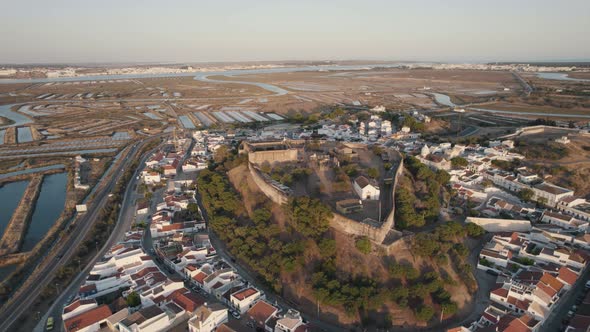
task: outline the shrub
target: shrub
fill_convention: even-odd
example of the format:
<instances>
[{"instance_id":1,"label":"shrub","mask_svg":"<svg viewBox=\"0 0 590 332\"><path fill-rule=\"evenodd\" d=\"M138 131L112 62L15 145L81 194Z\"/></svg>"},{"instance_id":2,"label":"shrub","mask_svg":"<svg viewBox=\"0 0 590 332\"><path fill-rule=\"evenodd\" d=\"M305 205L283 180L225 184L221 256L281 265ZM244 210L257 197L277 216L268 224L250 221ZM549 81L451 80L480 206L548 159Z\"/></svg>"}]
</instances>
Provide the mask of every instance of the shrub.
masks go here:
<instances>
[{"instance_id":1,"label":"shrub","mask_svg":"<svg viewBox=\"0 0 590 332\"><path fill-rule=\"evenodd\" d=\"M417 309L415 313L416 317L419 321L428 322L432 318L434 314L434 310L433 308L422 305Z\"/></svg>"},{"instance_id":2,"label":"shrub","mask_svg":"<svg viewBox=\"0 0 590 332\"><path fill-rule=\"evenodd\" d=\"M368 237L364 236L357 240L356 239L355 245L358 250L362 253L365 254L369 254L371 251L371 243Z\"/></svg>"}]
</instances>

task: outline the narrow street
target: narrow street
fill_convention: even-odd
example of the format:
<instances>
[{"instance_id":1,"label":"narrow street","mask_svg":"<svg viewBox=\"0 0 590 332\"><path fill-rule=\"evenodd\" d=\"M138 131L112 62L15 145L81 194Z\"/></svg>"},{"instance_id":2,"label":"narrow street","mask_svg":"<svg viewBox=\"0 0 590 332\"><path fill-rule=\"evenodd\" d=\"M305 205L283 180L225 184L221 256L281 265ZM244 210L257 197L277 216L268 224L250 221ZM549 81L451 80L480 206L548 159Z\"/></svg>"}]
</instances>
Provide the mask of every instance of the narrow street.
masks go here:
<instances>
[{"instance_id":1,"label":"narrow street","mask_svg":"<svg viewBox=\"0 0 590 332\"><path fill-rule=\"evenodd\" d=\"M590 267L586 267L586 271L578 278L574 287L561 297L547 318L540 330L542 332L550 332L559 331L562 325L562 321L575 303L577 297L585 293L585 284L590 278Z\"/></svg>"}]
</instances>

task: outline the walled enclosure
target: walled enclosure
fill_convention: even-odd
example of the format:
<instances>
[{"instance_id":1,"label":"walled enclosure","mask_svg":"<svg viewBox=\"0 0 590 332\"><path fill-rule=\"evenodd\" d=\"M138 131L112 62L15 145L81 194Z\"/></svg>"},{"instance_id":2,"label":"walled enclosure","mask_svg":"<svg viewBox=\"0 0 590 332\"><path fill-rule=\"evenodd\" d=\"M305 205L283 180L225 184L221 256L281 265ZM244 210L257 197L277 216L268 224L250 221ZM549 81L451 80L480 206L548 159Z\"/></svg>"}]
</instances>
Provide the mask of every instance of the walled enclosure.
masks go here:
<instances>
[{"instance_id":1,"label":"walled enclosure","mask_svg":"<svg viewBox=\"0 0 590 332\"><path fill-rule=\"evenodd\" d=\"M378 227L365 223L353 220L346 217L333 211L333 218L330 223L332 227L338 231L355 236L366 236L374 242L378 244L382 244L387 235L392 231L395 224L394 216L395 214L395 192L399 177L403 171L403 159L400 155L400 162L397 166L393 183L391 190L392 190L392 207L391 211L384 221L382 225ZM280 204L286 204L290 197L265 181L259 170L254 166L267 162L272 163L276 162L295 161L299 159L299 153L298 149L290 148L291 149L277 150L257 151L249 152L248 157L249 161L248 166L250 173L259 189L270 199L275 203Z\"/></svg>"}]
</instances>

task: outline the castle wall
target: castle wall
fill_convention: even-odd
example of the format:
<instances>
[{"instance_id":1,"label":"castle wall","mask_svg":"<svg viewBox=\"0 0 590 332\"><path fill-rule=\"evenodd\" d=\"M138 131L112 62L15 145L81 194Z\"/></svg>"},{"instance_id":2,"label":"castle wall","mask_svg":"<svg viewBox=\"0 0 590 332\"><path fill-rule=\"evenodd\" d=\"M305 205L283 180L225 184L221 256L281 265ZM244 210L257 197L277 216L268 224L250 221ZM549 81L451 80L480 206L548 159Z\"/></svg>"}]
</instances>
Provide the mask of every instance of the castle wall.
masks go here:
<instances>
[{"instance_id":1,"label":"castle wall","mask_svg":"<svg viewBox=\"0 0 590 332\"><path fill-rule=\"evenodd\" d=\"M403 171L403 158L400 158L400 162L397 167L392 187L391 186L392 194L392 209L385 219L381 226L377 227L348 218L336 212L333 213L333 218L330 222L331 227L338 231L355 236L366 236L376 243L381 244L386 237L393 228L395 224L395 192L399 178ZM255 183L265 195L275 203L280 204L286 204L290 197L265 181L259 171L253 166L267 162L272 163L298 160L298 153L297 149L289 149L285 150L277 150L250 152L248 155L249 159L248 167Z\"/></svg>"},{"instance_id":2,"label":"castle wall","mask_svg":"<svg viewBox=\"0 0 590 332\"><path fill-rule=\"evenodd\" d=\"M266 182L257 169L256 170L252 163L248 163L248 167L254 181L260 190L270 199L275 203L280 205L284 204L288 202L288 196L283 193Z\"/></svg>"},{"instance_id":3,"label":"castle wall","mask_svg":"<svg viewBox=\"0 0 590 332\"><path fill-rule=\"evenodd\" d=\"M394 181L392 187L392 209L380 227L375 227L371 225L347 218L342 215L335 213L330 225L337 230L348 234L362 236L366 236L374 242L377 243L382 243L385 238L395 225L395 192L399 178L403 171L403 159L401 159L395 174Z\"/></svg>"},{"instance_id":4,"label":"castle wall","mask_svg":"<svg viewBox=\"0 0 590 332\"><path fill-rule=\"evenodd\" d=\"M297 149L286 149L284 150L278 150L260 151L252 152L248 153L249 162L257 165L261 165L265 162L269 162L271 164L279 162L297 161L299 153Z\"/></svg>"}]
</instances>

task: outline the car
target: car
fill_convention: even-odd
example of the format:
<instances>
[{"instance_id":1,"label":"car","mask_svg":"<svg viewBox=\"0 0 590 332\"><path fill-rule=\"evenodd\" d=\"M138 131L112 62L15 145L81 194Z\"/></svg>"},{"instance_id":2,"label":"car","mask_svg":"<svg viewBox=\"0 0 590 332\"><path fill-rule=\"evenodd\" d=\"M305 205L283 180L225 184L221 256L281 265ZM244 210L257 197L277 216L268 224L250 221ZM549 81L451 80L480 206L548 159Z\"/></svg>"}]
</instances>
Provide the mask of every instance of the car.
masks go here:
<instances>
[{"instance_id":1,"label":"car","mask_svg":"<svg viewBox=\"0 0 590 332\"><path fill-rule=\"evenodd\" d=\"M590 280L586 282L585 287L586 289L590 289Z\"/></svg>"},{"instance_id":2,"label":"car","mask_svg":"<svg viewBox=\"0 0 590 332\"><path fill-rule=\"evenodd\" d=\"M234 311L231 312L231 313L234 318L239 319L241 318L241 316L238 312Z\"/></svg>"},{"instance_id":3,"label":"car","mask_svg":"<svg viewBox=\"0 0 590 332\"><path fill-rule=\"evenodd\" d=\"M572 318L574 316L574 312L573 311L569 311L567 314L568 319L569 318Z\"/></svg>"},{"instance_id":4,"label":"car","mask_svg":"<svg viewBox=\"0 0 590 332\"><path fill-rule=\"evenodd\" d=\"M46 324L46 328L45 326L46 331L49 331L53 330L54 324L54 318L51 316L47 318Z\"/></svg>"}]
</instances>

